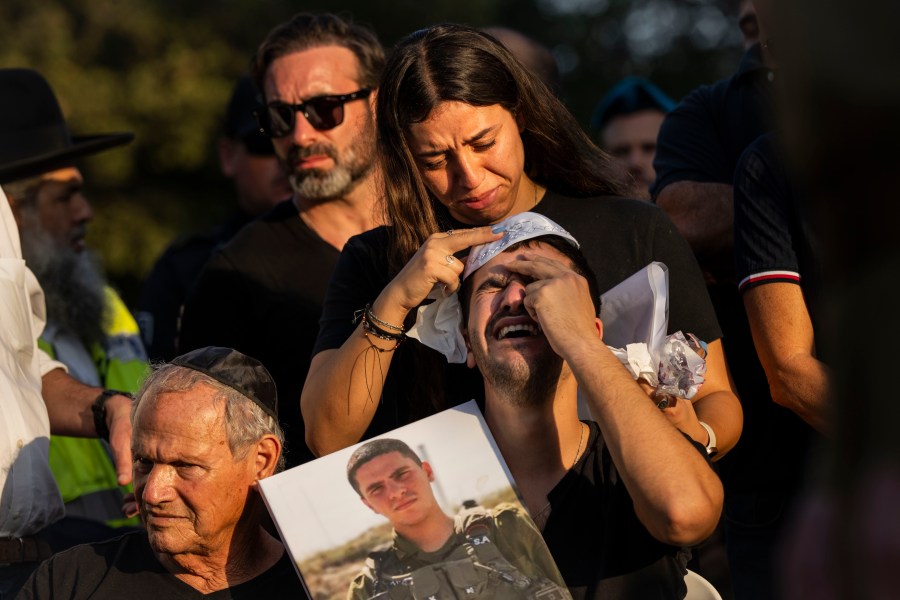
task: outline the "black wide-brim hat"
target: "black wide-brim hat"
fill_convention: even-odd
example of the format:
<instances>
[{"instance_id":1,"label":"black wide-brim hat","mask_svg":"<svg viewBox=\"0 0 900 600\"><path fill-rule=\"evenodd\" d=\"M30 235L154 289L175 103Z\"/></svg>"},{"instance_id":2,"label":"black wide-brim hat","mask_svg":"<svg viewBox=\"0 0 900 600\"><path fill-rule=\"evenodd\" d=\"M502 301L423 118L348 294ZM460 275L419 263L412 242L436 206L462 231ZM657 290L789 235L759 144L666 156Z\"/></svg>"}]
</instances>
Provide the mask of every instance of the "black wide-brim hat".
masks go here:
<instances>
[{"instance_id":1,"label":"black wide-brim hat","mask_svg":"<svg viewBox=\"0 0 900 600\"><path fill-rule=\"evenodd\" d=\"M55 96L47 81L34 70L17 68L13 69L0 69L0 184L23 179L71 165L77 158L130 142L134 136L130 133L116 133L93 135L71 136Z\"/></svg>"}]
</instances>

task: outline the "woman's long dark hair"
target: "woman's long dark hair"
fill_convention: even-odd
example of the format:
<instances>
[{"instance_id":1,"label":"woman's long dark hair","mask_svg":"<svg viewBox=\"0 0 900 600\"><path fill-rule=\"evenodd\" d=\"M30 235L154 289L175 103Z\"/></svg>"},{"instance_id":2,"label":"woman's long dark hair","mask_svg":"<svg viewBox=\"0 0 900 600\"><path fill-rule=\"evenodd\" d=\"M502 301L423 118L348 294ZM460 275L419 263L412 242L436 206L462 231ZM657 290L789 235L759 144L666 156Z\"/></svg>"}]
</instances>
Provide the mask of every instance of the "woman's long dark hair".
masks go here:
<instances>
[{"instance_id":1,"label":"woman's long dark hair","mask_svg":"<svg viewBox=\"0 0 900 600\"><path fill-rule=\"evenodd\" d=\"M432 110L442 102L457 101L474 106L500 105L511 113L524 127L522 134L525 158L525 172L535 182L561 194L578 197L622 195L627 188L621 171L606 154L594 145L568 110L543 83L524 68L504 46L488 34L462 25L444 24L415 32L400 42L390 55L381 79L377 104L378 154L383 165L386 217L395 229L389 252L392 275L402 268L428 236L440 229L435 212L440 203L430 195L420 176L407 140L409 126L427 119Z\"/></svg>"}]
</instances>

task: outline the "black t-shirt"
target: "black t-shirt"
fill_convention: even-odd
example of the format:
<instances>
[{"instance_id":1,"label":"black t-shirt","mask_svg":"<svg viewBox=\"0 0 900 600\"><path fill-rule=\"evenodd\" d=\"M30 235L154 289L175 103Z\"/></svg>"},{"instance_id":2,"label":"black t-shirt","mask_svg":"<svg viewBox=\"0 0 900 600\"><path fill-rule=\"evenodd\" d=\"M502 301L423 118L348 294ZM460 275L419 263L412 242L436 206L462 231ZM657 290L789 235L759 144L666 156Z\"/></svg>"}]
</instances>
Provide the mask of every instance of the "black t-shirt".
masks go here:
<instances>
[{"instance_id":1,"label":"black t-shirt","mask_svg":"<svg viewBox=\"0 0 900 600\"><path fill-rule=\"evenodd\" d=\"M19 593L18 600L34 600L64 598L71 600L186 600L199 599L224 600L258 600L272 598L303 598L307 596L286 552L274 566L250 581L222 590L205 595L183 582L167 571L157 559L150 546L144 531L124 535L106 542L81 545L57 554L41 564Z\"/></svg>"},{"instance_id":2,"label":"black t-shirt","mask_svg":"<svg viewBox=\"0 0 900 600\"><path fill-rule=\"evenodd\" d=\"M635 514L633 502L613 463L596 423L590 422L591 430L586 452L547 496L552 509L542 534L563 577L575 599L637 599L646 600L683 598L686 590L683 578L689 552L663 543L653 538ZM705 448L692 442L699 452L706 457Z\"/></svg>"},{"instance_id":3,"label":"black t-shirt","mask_svg":"<svg viewBox=\"0 0 900 600\"><path fill-rule=\"evenodd\" d=\"M185 306L179 345L180 353L211 344L234 348L261 361L271 373L277 385L280 420L287 436L286 457L289 465L302 464L313 457L305 445L304 428L300 413L300 396L309 366L328 282L339 255L335 248L323 240L302 221L293 202L288 200L247 226L228 244L214 254L204 269Z\"/></svg>"},{"instance_id":4,"label":"black t-shirt","mask_svg":"<svg viewBox=\"0 0 900 600\"><path fill-rule=\"evenodd\" d=\"M141 329L141 334L150 359L168 361L177 356L177 340L178 326L181 310L191 288L197 279L202 269L214 251L229 241L244 226L253 219L249 214L239 211L222 224L207 232L191 236L173 243L167 248L154 265L143 286L138 311L135 316Z\"/></svg>"},{"instance_id":5,"label":"black t-shirt","mask_svg":"<svg viewBox=\"0 0 900 600\"><path fill-rule=\"evenodd\" d=\"M756 44L745 53L736 73L727 79L695 89L667 114L659 132L654 163L656 180L650 190L655 198L664 187L677 181L691 181L732 184L736 163L745 148L760 135L770 129L773 106L771 83L772 72L762 64L760 47Z\"/></svg>"},{"instance_id":6,"label":"black t-shirt","mask_svg":"<svg viewBox=\"0 0 900 600\"><path fill-rule=\"evenodd\" d=\"M548 191L533 211L544 214L570 232L581 243L581 249L598 278L599 292L603 293L653 261L663 262L669 268L670 290L670 331L692 332L705 341L717 340L721 335L699 268L689 247L664 212L650 203L620 198L570 198ZM397 349L387 376L381 402L364 439L390 430L435 411L473 399L483 399L483 384L479 372L458 364L448 364L442 355L410 340ZM390 280L387 253L391 229L382 227L351 238L342 253L329 288L314 352L340 347L354 331L353 313L374 300ZM468 227L453 221L445 213L439 216L448 229ZM407 318L414 322L415 310ZM446 393L443 399L435 400L440 393Z\"/></svg>"}]
</instances>

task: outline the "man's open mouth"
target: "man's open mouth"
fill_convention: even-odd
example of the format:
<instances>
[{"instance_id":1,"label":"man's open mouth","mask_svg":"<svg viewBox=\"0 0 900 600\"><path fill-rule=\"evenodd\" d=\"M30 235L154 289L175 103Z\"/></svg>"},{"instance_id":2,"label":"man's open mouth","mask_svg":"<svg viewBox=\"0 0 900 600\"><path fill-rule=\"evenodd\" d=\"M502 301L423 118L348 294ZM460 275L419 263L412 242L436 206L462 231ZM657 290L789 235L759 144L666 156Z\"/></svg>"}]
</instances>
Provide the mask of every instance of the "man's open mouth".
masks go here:
<instances>
[{"instance_id":1,"label":"man's open mouth","mask_svg":"<svg viewBox=\"0 0 900 600\"><path fill-rule=\"evenodd\" d=\"M502 340L508 338L520 338L537 336L542 332L539 326L534 323L522 323L500 327L496 334L496 340Z\"/></svg>"}]
</instances>

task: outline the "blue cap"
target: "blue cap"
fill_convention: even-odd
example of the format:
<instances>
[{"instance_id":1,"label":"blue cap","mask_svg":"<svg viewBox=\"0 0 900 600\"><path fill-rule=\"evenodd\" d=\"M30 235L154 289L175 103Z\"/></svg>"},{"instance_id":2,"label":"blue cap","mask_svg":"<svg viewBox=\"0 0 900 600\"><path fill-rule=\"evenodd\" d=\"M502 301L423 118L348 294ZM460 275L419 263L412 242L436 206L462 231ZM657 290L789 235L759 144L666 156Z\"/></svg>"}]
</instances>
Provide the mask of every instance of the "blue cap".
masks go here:
<instances>
[{"instance_id":1,"label":"blue cap","mask_svg":"<svg viewBox=\"0 0 900 600\"><path fill-rule=\"evenodd\" d=\"M594 110L591 121L591 129L600 130L614 117L621 114L628 114L642 110L653 109L666 113L673 109L676 103L653 83L640 77L627 77L618 83L603 97Z\"/></svg>"}]
</instances>

